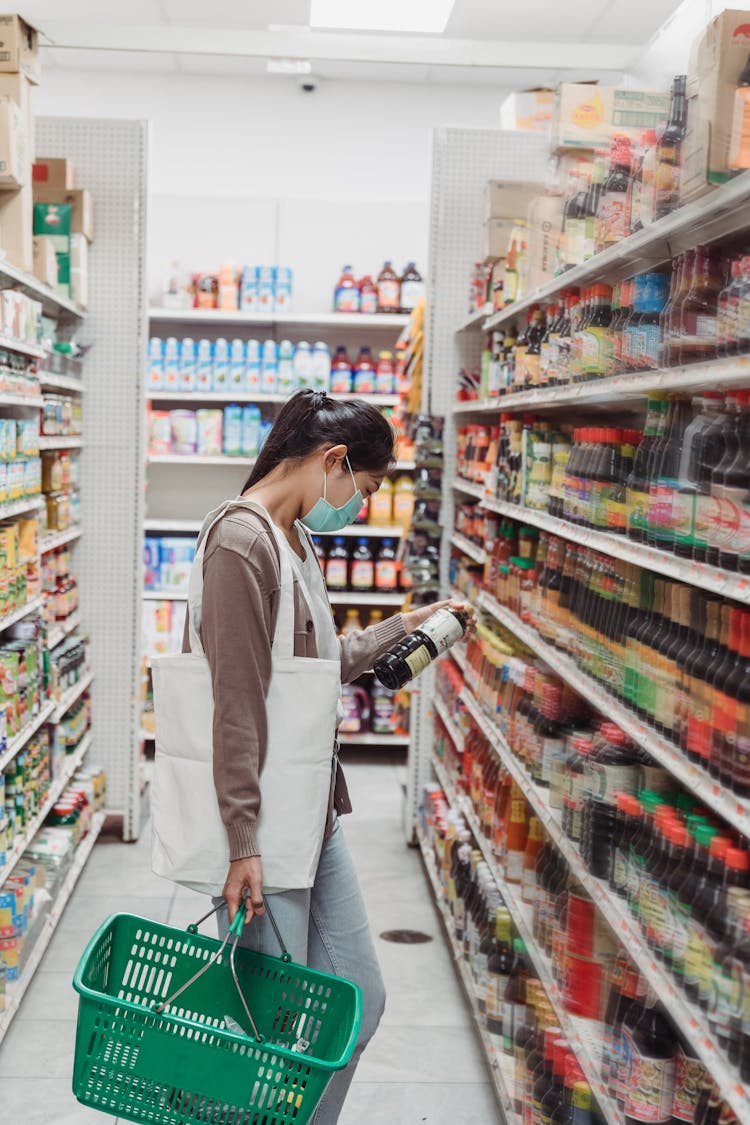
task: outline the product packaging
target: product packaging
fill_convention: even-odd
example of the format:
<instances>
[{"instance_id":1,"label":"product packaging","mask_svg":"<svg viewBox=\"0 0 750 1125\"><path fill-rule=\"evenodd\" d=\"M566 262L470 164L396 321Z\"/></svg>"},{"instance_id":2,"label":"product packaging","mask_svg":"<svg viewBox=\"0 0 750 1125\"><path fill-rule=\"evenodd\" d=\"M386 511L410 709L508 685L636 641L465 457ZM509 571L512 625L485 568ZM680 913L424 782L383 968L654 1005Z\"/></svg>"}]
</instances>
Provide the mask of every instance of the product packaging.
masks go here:
<instances>
[{"instance_id":1,"label":"product packaging","mask_svg":"<svg viewBox=\"0 0 750 1125\"><path fill-rule=\"evenodd\" d=\"M626 89L588 84L563 83L557 88L551 128L551 150L609 148L614 134L624 134L636 143L644 129L652 128L657 129L665 124L669 116L670 96L667 91Z\"/></svg>"},{"instance_id":2,"label":"product packaging","mask_svg":"<svg viewBox=\"0 0 750 1125\"><path fill-rule=\"evenodd\" d=\"M243 426L242 409L239 405L233 404L224 409L223 416L223 455L228 456L242 456L242 432Z\"/></svg>"},{"instance_id":3,"label":"product packaging","mask_svg":"<svg viewBox=\"0 0 750 1125\"><path fill-rule=\"evenodd\" d=\"M41 80L41 67L38 46L38 31L17 14L0 15L0 72L11 73L22 73L32 84L38 84Z\"/></svg>"},{"instance_id":4,"label":"product packaging","mask_svg":"<svg viewBox=\"0 0 750 1125\"><path fill-rule=\"evenodd\" d=\"M528 232L526 262L526 293L530 292L552 280L556 275L558 268L559 243L563 219L565 201L562 196L546 195L535 196L530 205L528 215Z\"/></svg>"},{"instance_id":5,"label":"product packaging","mask_svg":"<svg viewBox=\"0 0 750 1125\"><path fill-rule=\"evenodd\" d=\"M0 190L21 188L27 184L30 165L25 119L18 105L10 98L3 96L0 100Z\"/></svg>"},{"instance_id":6,"label":"product packaging","mask_svg":"<svg viewBox=\"0 0 750 1125\"><path fill-rule=\"evenodd\" d=\"M75 175L73 162L66 158L56 158L40 157L35 160L33 167L33 182L50 188L63 190L67 192L75 188Z\"/></svg>"},{"instance_id":7,"label":"product packaging","mask_svg":"<svg viewBox=\"0 0 750 1125\"><path fill-rule=\"evenodd\" d=\"M197 411L197 451L200 456L221 456L222 450L223 412L220 410L205 409Z\"/></svg>"},{"instance_id":8,"label":"product packaging","mask_svg":"<svg viewBox=\"0 0 750 1125\"><path fill-rule=\"evenodd\" d=\"M52 239L56 253L70 255L70 240L72 216L72 206L66 203L36 202L33 208L33 234L47 237Z\"/></svg>"},{"instance_id":9,"label":"product packaging","mask_svg":"<svg viewBox=\"0 0 750 1125\"><path fill-rule=\"evenodd\" d=\"M259 293L258 289L259 271L257 267L244 266L242 270L240 284L239 304L240 310L248 312L254 312L258 311L258 299Z\"/></svg>"},{"instance_id":10,"label":"product packaging","mask_svg":"<svg viewBox=\"0 0 750 1125\"><path fill-rule=\"evenodd\" d=\"M214 342L213 355L213 388L216 393L224 393L228 392L229 386L229 345L227 340L223 338L219 338Z\"/></svg>"},{"instance_id":11,"label":"product packaging","mask_svg":"<svg viewBox=\"0 0 750 1125\"><path fill-rule=\"evenodd\" d=\"M70 256L70 289L71 299L80 307L84 309L88 308L88 241L83 234L71 233L70 240L71 247Z\"/></svg>"},{"instance_id":12,"label":"product packaging","mask_svg":"<svg viewBox=\"0 0 750 1125\"><path fill-rule=\"evenodd\" d=\"M170 412L171 450L174 454L189 455L195 455L197 451L197 421L195 412L188 410L176 410Z\"/></svg>"},{"instance_id":13,"label":"product packaging","mask_svg":"<svg viewBox=\"0 0 750 1125\"><path fill-rule=\"evenodd\" d=\"M291 269L287 267L277 267L275 274L274 303L274 312L277 314L283 314L291 312L292 306L292 296L293 274Z\"/></svg>"},{"instance_id":14,"label":"product packaging","mask_svg":"<svg viewBox=\"0 0 750 1125\"><path fill-rule=\"evenodd\" d=\"M53 288L58 284L58 268L56 254L53 241L45 236L35 236L33 242L33 268L34 276L43 283Z\"/></svg>"},{"instance_id":15,"label":"product packaging","mask_svg":"<svg viewBox=\"0 0 750 1125\"><path fill-rule=\"evenodd\" d=\"M513 219L493 218L486 221L485 225L484 254L486 259L498 260L506 258L511 237L514 227Z\"/></svg>"},{"instance_id":16,"label":"product packaging","mask_svg":"<svg viewBox=\"0 0 750 1125\"><path fill-rule=\"evenodd\" d=\"M262 266L258 269L258 304L257 311L265 314L272 315L274 311L275 289L275 268Z\"/></svg>"},{"instance_id":17,"label":"product packaging","mask_svg":"<svg viewBox=\"0 0 750 1125\"><path fill-rule=\"evenodd\" d=\"M196 368L196 387L199 392L211 392L213 388L213 351L211 341L205 338L198 341Z\"/></svg>"},{"instance_id":18,"label":"product packaging","mask_svg":"<svg viewBox=\"0 0 750 1125\"><path fill-rule=\"evenodd\" d=\"M520 91L515 91L508 95L500 107L500 128L504 130L516 130L549 133L555 97L554 90L546 88L536 88Z\"/></svg>"},{"instance_id":19,"label":"product packaging","mask_svg":"<svg viewBox=\"0 0 750 1125\"><path fill-rule=\"evenodd\" d=\"M90 192L84 189L67 190L58 188L52 188L45 184L35 182L33 186L35 204L47 204L68 205L71 210L70 228L69 233L75 233L83 235L89 243L94 241L93 199Z\"/></svg>"},{"instance_id":20,"label":"product packaging","mask_svg":"<svg viewBox=\"0 0 750 1125\"><path fill-rule=\"evenodd\" d=\"M485 189L485 222L492 219L505 219L512 220L525 217L532 198L541 193L544 185L540 183L509 181L490 180Z\"/></svg>"}]
</instances>

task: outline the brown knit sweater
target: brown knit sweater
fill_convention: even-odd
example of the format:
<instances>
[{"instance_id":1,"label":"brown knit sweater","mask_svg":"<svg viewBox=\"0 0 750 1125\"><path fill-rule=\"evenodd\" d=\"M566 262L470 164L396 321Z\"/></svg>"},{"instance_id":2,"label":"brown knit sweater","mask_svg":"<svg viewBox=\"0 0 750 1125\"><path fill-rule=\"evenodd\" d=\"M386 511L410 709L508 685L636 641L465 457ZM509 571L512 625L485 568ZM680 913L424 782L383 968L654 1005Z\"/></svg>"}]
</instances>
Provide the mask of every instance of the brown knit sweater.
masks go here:
<instances>
[{"instance_id":1,"label":"brown knit sweater","mask_svg":"<svg viewBox=\"0 0 750 1125\"><path fill-rule=\"evenodd\" d=\"M262 515L247 509L232 509L212 530L205 550L201 638L212 676L214 703L213 749L214 780L222 819L227 831L231 860L260 854L255 829L262 799L262 771L267 747L267 722L265 699L271 676L271 650L276 624L280 583L278 544ZM340 638L342 683L356 679L404 633L403 617L399 614L375 626ZM316 637L311 613L295 576L295 656L317 657ZM326 833L330 833L333 807L339 814L352 811L343 773L339 765L330 797ZM187 626L182 651L190 651Z\"/></svg>"}]
</instances>

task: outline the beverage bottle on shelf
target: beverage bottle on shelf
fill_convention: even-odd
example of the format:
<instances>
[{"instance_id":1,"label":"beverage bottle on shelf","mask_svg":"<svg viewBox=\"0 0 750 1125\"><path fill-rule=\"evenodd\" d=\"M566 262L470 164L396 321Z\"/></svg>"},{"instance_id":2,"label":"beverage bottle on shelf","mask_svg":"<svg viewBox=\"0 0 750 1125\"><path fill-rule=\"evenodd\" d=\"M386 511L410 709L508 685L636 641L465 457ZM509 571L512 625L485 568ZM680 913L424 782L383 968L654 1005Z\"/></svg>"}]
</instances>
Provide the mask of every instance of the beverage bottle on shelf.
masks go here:
<instances>
[{"instance_id":1,"label":"beverage bottle on shelf","mask_svg":"<svg viewBox=\"0 0 750 1125\"><path fill-rule=\"evenodd\" d=\"M735 326L736 350L745 355L750 349L750 256L744 255L742 258L739 297L734 322Z\"/></svg>"},{"instance_id":2,"label":"beverage bottle on shelf","mask_svg":"<svg viewBox=\"0 0 750 1125\"><path fill-rule=\"evenodd\" d=\"M547 309L546 322L540 345L539 372L539 385L544 386L553 385L557 377L558 359L558 345L560 333L561 317L560 306L556 303L551 303Z\"/></svg>"},{"instance_id":3,"label":"beverage bottle on shelf","mask_svg":"<svg viewBox=\"0 0 750 1125\"><path fill-rule=\"evenodd\" d=\"M675 397L670 400L666 423L666 432L658 450L658 460L654 459L649 490L649 504L647 520L647 542L661 550L673 550L675 541L675 529L672 522L674 501L679 483L679 469L681 460L683 436L691 419L691 408L688 400L680 397Z\"/></svg>"},{"instance_id":4,"label":"beverage bottle on shelf","mask_svg":"<svg viewBox=\"0 0 750 1125\"><path fill-rule=\"evenodd\" d=\"M627 237L628 233L628 222L627 205L631 174L632 156L630 139L623 135L617 135L612 139L608 172L602 188L598 209L597 252L603 250Z\"/></svg>"},{"instance_id":5,"label":"beverage bottle on shelf","mask_svg":"<svg viewBox=\"0 0 750 1125\"><path fill-rule=\"evenodd\" d=\"M707 913L714 905L719 893L719 882L723 873L723 859L729 847L730 841L719 836L715 830L704 824L697 824L693 833L696 845L692 876L688 887L683 886L681 893L685 902L688 918L688 938L684 958L683 988L689 1000L702 1005L706 1004L711 983L709 965L706 961L707 949L704 925Z\"/></svg>"},{"instance_id":6,"label":"beverage bottle on shelf","mask_svg":"<svg viewBox=\"0 0 750 1125\"><path fill-rule=\"evenodd\" d=\"M353 369L353 391L357 394L372 394L376 392L376 370L370 346L362 346Z\"/></svg>"},{"instance_id":7,"label":"beverage bottle on shelf","mask_svg":"<svg viewBox=\"0 0 750 1125\"><path fill-rule=\"evenodd\" d=\"M181 392L192 392L196 390L196 355L195 340L186 337L181 340L180 351L179 388Z\"/></svg>"},{"instance_id":8,"label":"beverage bottle on shelf","mask_svg":"<svg viewBox=\"0 0 750 1125\"><path fill-rule=\"evenodd\" d=\"M520 331L516 342L514 366L514 388L520 389L526 386L526 357L533 314L538 310L538 306L533 306L527 313L525 322Z\"/></svg>"},{"instance_id":9,"label":"beverage bottle on shelf","mask_svg":"<svg viewBox=\"0 0 750 1125\"><path fill-rule=\"evenodd\" d=\"M346 615L344 623L341 629L341 635L346 636L361 630L361 626L359 613L359 609L355 608L350 608L346 610Z\"/></svg>"},{"instance_id":10,"label":"beverage bottle on shelf","mask_svg":"<svg viewBox=\"0 0 750 1125\"><path fill-rule=\"evenodd\" d=\"M397 313L400 308L400 280L390 261L386 261L377 279L378 295L378 313Z\"/></svg>"},{"instance_id":11,"label":"beverage bottle on shelf","mask_svg":"<svg viewBox=\"0 0 750 1125\"><path fill-rule=\"evenodd\" d=\"M718 539L718 565L725 570L738 571L741 556L747 557L750 550L750 511L747 506L746 499L750 483L750 392L738 390L731 399L736 405L734 436L735 442L728 446L722 459L712 473L711 492L718 509L717 522L720 528Z\"/></svg>"},{"instance_id":12,"label":"beverage bottle on shelf","mask_svg":"<svg viewBox=\"0 0 750 1125\"><path fill-rule=\"evenodd\" d=\"M391 647L374 665L375 676L392 691L402 687L464 635L467 621L466 615L458 610L444 608L437 611L412 633Z\"/></svg>"},{"instance_id":13,"label":"beverage bottle on shelf","mask_svg":"<svg viewBox=\"0 0 750 1125\"><path fill-rule=\"evenodd\" d=\"M378 287L373 281L371 275L366 275L359 281L360 303L359 312L370 315L378 313Z\"/></svg>"},{"instance_id":14,"label":"beverage bottle on shelf","mask_svg":"<svg viewBox=\"0 0 750 1125\"><path fill-rule=\"evenodd\" d=\"M694 254L692 278L689 290L681 305L679 330L680 334L679 361L681 365L709 360L717 355L717 317L718 301L722 286L721 266L715 251L709 247L697 246Z\"/></svg>"},{"instance_id":15,"label":"beverage bottle on shelf","mask_svg":"<svg viewBox=\"0 0 750 1125\"><path fill-rule=\"evenodd\" d=\"M344 537L335 537L328 553L326 564L326 585L330 591L347 591L349 583L349 558Z\"/></svg>"},{"instance_id":16,"label":"beverage bottle on shelf","mask_svg":"<svg viewBox=\"0 0 750 1125\"><path fill-rule=\"evenodd\" d=\"M398 566L394 540L384 539L381 545L375 560L374 577L374 587L378 592L387 593L395 593L398 589Z\"/></svg>"},{"instance_id":17,"label":"beverage bottle on shelf","mask_svg":"<svg viewBox=\"0 0 750 1125\"><path fill-rule=\"evenodd\" d=\"M393 487L393 521L405 530L410 527L415 503L415 486L413 478L405 473L396 478Z\"/></svg>"},{"instance_id":18,"label":"beverage bottle on shelf","mask_svg":"<svg viewBox=\"0 0 750 1125\"><path fill-rule=\"evenodd\" d=\"M625 1021L632 1015L634 1019L644 990L637 971L627 960L623 960L621 970L615 979L613 990L615 994L615 1003L608 1008L605 1035L605 1050L608 1061L603 1068L603 1079L608 1082L610 1095L622 1107L626 1092L623 1079L629 1069L625 1051L626 1046L623 1040Z\"/></svg>"},{"instance_id":19,"label":"beverage bottle on shelf","mask_svg":"<svg viewBox=\"0 0 750 1125\"><path fill-rule=\"evenodd\" d=\"M530 817L529 822L527 840L524 855L521 881L523 901L533 905L536 893L536 874L537 860L543 845L544 837L542 825L537 817Z\"/></svg>"},{"instance_id":20,"label":"beverage bottle on shelf","mask_svg":"<svg viewBox=\"0 0 750 1125\"><path fill-rule=\"evenodd\" d=\"M331 379L331 355L328 346L325 342L319 341L313 345L311 360L311 377L310 386L317 391L329 392Z\"/></svg>"},{"instance_id":21,"label":"beverage bottle on shelf","mask_svg":"<svg viewBox=\"0 0 750 1125\"><path fill-rule=\"evenodd\" d=\"M731 260L729 267L729 274L724 287L719 294L717 308L717 355L722 358L736 353L738 349L737 331L739 302L743 286L742 273L742 257L736 257Z\"/></svg>"},{"instance_id":22,"label":"beverage bottle on shelf","mask_svg":"<svg viewBox=\"0 0 750 1125\"><path fill-rule=\"evenodd\" d=\"M530 387L538 386L540 382L541 346L545 331L544 313L537 307L532 313L531 320L527 333L526 346L524 361L524 385Z\"/></svg>"},{"instance_id":23,"label":"beverage bottle on shelf","mask_svg":"<svg viewBox=\"0 0 750 1125\"><path fill-rule=\"evenodd\" d=\"M677 472L677 485L672 504L672 523L674 527L674 552L681 557L691 559L696 541L696 505L698 478L698 453L703 434L714 421L721 409L723 398L721 392L706 392L692 399L693 418L684 431L680 460Z\"/></svg>"},{"instance_id":24,"label":"beverage bottle on shelf","mask_svg":"<svg viewBox=\"0 0 750 1125\"><path fill-rule=\"evenodd\" d=\"M673 268L676 274L673 294L669 307L667 331L667 338L664 349L663 366L675 366L681 362L682 333L682 308L690 293L693 279L696 250L688 250L678 258Z\"/></svg>"},{"instance_id":25,"label":"beverage bottle on shelf","mask_svg":"<svg viewBox=\"0 0 750 1125\"><path fill-rule=\"evenodd\" d=\"M726 502L723 491L724 476L733 465L740 449L740 433L742 429L742 414L740 392L734 391L728 393L725 400L725 418L718 431L707 431L706 439L721 438L721 447L718 441L713 443L714 449L721 448L720 457L711 466L708 487L711 499L706 506L707 524L705 562L718 566L723 548L729 543L734 529L734 516L731 490ZM701 449L703 467L706 450Z\"/></svg>"},{"instance_id":26,"label":"beverage bottle on shelf","mask_svg":"<svg viewBox=\"0 0 750 1125\"><path fill-rule=\"evenodd\" d=\"M352 590L362 592L371 592L374 587L374 567L373 556L367 538L358 538L351 557L350 572L350 586Z\"/></svg>"},{"instance_id":27,"label":"beverage bottle on shelf","mask_svg":"<svg viewBox=\"0 0 750 1125\"><path fill-rule=\"evenodd\" d=\"M627 223L628 233L634 233L643 228L644 190L644 163L647 153L655 148L656 142L656 134L654 130L647 130L641 134L639 145L637 151L634 155L632 175L628 191L627 208ZM653 176L648 190L653 190Z\"/></svg>"},{"instance_id":28,"label":"beverage bottle on shelf","mask_svg":"<svg viewBox=\"0 0 750 1125\"><path fill-rule=\"evenodd\" d=\"M503 1008L507 987L514 964L511 941L511 919L506 907L496 906L494 912L494 931L489 951L487 956L486 979L484 994L484 1009L486 1013L487 1030L493 1035L501 1037L503 1033Z\"/></svg>"},{"instance_id":29,"label":"beverage bottle on shelf","mask_svg":"<svg viewBox=\"0 0 750 1125\"><path fill-rule=\"evenodd\" d=\"M665 1123L670 1120L674 1091L676 1061L674 1035L667 1021L658 1008L655 995L649 991L642 1005L630 1010L637 1013L637 1018L627 1017L623 1024L623 1041L628 1062L624 1093L624 1111L626 1125L640 1125L644 1123Z\"/></svg>"},{"instance_id":30,"label":"beverage bottle on shelf","mask_svg":"<svg viewBox=\"0 0 750 1125\"><path fill-rule=\"evenodd\" d=\"M355 279L351 265L345 265L334 293L334 312L356 313L360 311L360 289Z\"/></svg>"},{"instance_id":31,"label":"beverage bottle on shelf","mask_svg":"<svg viewBox=\"0 0 750 1125\"><path fill-rule=\"evenodd\" d=\"M352 393L352 369L346 347L339 345L336 349L331 366L331 380L330 389L331 393Z\"/></svg>"},{"instance_id":32,"label":"beverage bottle on shelf","mask_svg":"<svg viewBox=\"0 0 750 1125\"><path fill-rule=\"evenodd\" d=\"M573 320L579 297L578 289L567 290L564 298L560 321L557 351L558 355L557 370L554 382L550 375L550 385L566 385L570 381L570 370Z\"/></svg>"},{"instance_id":33,"label":"beverage bottle on shelf","mask_svg":"<svg viewBox=\"0 0 750 1125\"><path fill-rule=\"evenodd\" d=\"M505 872L506 882L520 884L522 880L523 865L528 831L528 825L525 799L522 791L514 780L511 786L510 805L505 838Z\"/></svg>"},{"instance_id":34,"label":"beverage bottle on shelf","mask_svg":"<svg viewBox=\"0 0 750 1125\"><path fill-rule=\"evenodd\" d=\"M732 404L721 395L714 402L713 418L709 425L701 429L696 438L692 463L696 489L695 508L695 539L692 556L695 561L716 563L718 559L718 547L713 543L718 533L717 523L719 516L718 507L712 494L712 479L715 468L721 463L727 449L733 440L734 421Z\"/></svg>"},{"instance_id":35,"label":"beverage bottle on shelf","mask_svg":"<svg viewBox=\"0 0 750 1125\"><path fill-rule=\"evenodd\" d=\"M584 380L603 377L607 372L607 355L612 315L612 288L607 285L594 285L591 290L590 314L582 330L580 372L580 378Z\"/></svg>"},{"instance_id":36,"label":"beverage bottle on shelf","mask_svg":"<svg viewBox=\"0 0 750 1125\"><path fill-rule=\"evenodd\" d=\"M569 191L564 213L561 244L562 269L566 270L583 264L585 243L585 204L588 187L588 182L584 173L580 171L572 173Z\"/></svg>"},{"instance_id":37,"label":"beverage bottle on shelf","mask_svg":"<svg viewBox=\"0 0 750 1125\"><path fill-rule=\"evenodd\" d=\"M297 388L296 377L294 365L294 346L290 340L282 340L279 344L278 354L277 387L279 393L286 394L292 394ZM251 350L252 341L248 342L247 365L248 388L259 392L261 384L261 356L259 343L255 341L256 347Z\"/></svg>"},{"instance_id":38,"label":"beverage bottle on shelf","mask_svg":"<svg viewBox=\"0 0 750 1125\"><path fill-rule=\"evenodd\" d=\"M299 389L313 388L313 361L311 348L309 343L305 341L300 341L297 345L295 350L293 364L295 385Z\"/></svg>"},{"instance_id":39,"label":"beverage bottle on shelf","mask_svg":"<svg viewBox=\"0 0 750 1125\"><path fill-rule=\"evenodd\" d=\"M393 524L393 506L394 484L390 478L386 476L377 492L371 494L368 521L371 526L389 526Z\"/></svg>"},{"instance_id":40,"label":"beverage bottle on shelf","mask_svg":"<svg viewBox=\"0 0 750 1125\"><path fill-rule=\"evenodd\" d=\"M375 392L379 394L393 394L395 387L395 372L393 364L393 354L389 351L381 351L379 354L375 380Z\"/></svg>"},{"instance_id":41,"label":"beverage bottle on shelf","mask_svg":"<svg viewBox=\"0 0 750 1125\"><path fill-rule=\"evenodd\" d=\"M683 146L687 125L686 75L678 75L673 79L670 115L667 125L658 140L656 154L656 186L654 216L658 220L679 207L679 190L683 151Z\"/></svg>"},{"instance_id":42,"label":"beverage bottle on shelf","mask_svg":"<svg viewBox=\"0 0 750 1125\"><path fill-rule=\"evenodd\" d=\"M278 389L278 351L276 342L272 340L266 340L263 345L261 361L261 388L263 394L275 394ZM215 359L215 379L216 377L216 357ZM217 348L219 341L217 339Z\"/></svg>"},{"instance_id":43,"label":"beverage bottle on shelf","mask_svg":"<svg viewBox=\"0 0 750 1125\"><path fill-rule=\"evenodd\" d=\"M612 314L605 357L605 373L608 378L620 372L622 365L623 329L628 313L627 304L623 305L623 299L627 302L628 287L626 282L620 282L613 287L612 298Z\"/></svg>"},{"instance_id":44,"label":"beverage bottle on shelf","mask_svg":"<svg viewBox=\"0 0 750 1125\"><path fill-rule=\"evenodd\" d=\"M400 311L407 314L412 312L420 300L424 298L425 290L424 281L414 263L409 261L400 280Z\"/></svg>"},{"instance_id":45,"label":"beverage bottle on shelf","mask_svg":"<svg viewBox=\"0 0 750 1125\"><path fill-rule=\"evenodd\" d=\"M656 215L656 208L658 137L655 130L647 130L643 136L646 140L641 168L640 211L640 227L645 228L651 225ZM637 225L634 229L640 229Z\"/></svg>"},{"instance_id":46,"label":"beverage bottle on shelf","mask_svg":"<svg viewBox=\"0 0 750 1125\"><path fill-rule=\"evenodd\" d=\"M598 218L598 211L607 171L607 159L605 153L598 151L595 157L592 175L587 191L584 205L585 217L584 261L593 257L597 252L597 238L599 229Z\"/></svg>"},{"instance_id":47,"label":"beverage bottle on shelf","mask_svg":"<svg viewBox=\"0 0 750 1125\"><path fill-rule=\"evenodd\" d=\"M506 1054L513 1054L516 1031L525 1023L526 1013L526 987L529 975L526 965L526 946L520 938L514 938L513 943L514 964L508 976L502 1003L502 1041L503 1049Z\"/></svg>"},{"instance_id":48,"label":"beverage bottle on shelf","mask_svg":"<svg viewBox=\"0 0 750 1125\"><path fill-rule=\"evenodd\" d=\"M665 398L659 395L649 395L647 413L642 440L638 444L631 473L627 482L626 502L627 506L627 536L639 542L645 542L648 529L649 489L650 480L648 470L652 452L658 438L660 423L666 411L668 404Z\"/></svg>"},{"instance_id":49,"label":"beverage bottle on shelf","mask_svg":"<svg viewBox=\"0 0 750 1125\"><path fill-rule=\"evenodd\" d=\"M554 1079L554 1063L557 1043L559 1042L561 1033L558 1026L545 1030L543 1059L540 1064L535 1070L531 1090L530 1125L542 1125L542 1100L547 1093Z\"/></svg>"}]
</instances>

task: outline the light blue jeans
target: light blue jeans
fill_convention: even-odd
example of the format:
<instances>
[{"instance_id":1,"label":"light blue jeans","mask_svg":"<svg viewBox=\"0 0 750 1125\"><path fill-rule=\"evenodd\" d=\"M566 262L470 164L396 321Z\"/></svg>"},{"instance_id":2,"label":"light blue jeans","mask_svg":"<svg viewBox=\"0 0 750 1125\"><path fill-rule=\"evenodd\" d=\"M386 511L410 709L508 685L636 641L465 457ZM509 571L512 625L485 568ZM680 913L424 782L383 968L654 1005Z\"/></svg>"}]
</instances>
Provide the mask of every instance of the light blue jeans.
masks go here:
<instances>
[{"instance_id":1,"label":"light blue jeans","mask_svg":"<svg viewBox=\"0 0 750 1125\"><path fill-rule=\"evenodd\" d=\"M357 875L339 820L335 816L332 836L324 841L314 885L311 889L278 892L268 896L274 917L292 959L311 968L344 977L356 983L362 991L363 1015L359 1038L350 1063L331 1078L312 1121L312 1125L333 1125L337 1122L357 1066L365 1047L376 1031L385 1007L385 988ZM281 951L268 917L254 918L244 931L240 944L256 952L278 956ZM225 904L217 913L220 939L227 935L228 915ZM215 906L223 900L214 899Z\"/></svg>"}]
</instances>

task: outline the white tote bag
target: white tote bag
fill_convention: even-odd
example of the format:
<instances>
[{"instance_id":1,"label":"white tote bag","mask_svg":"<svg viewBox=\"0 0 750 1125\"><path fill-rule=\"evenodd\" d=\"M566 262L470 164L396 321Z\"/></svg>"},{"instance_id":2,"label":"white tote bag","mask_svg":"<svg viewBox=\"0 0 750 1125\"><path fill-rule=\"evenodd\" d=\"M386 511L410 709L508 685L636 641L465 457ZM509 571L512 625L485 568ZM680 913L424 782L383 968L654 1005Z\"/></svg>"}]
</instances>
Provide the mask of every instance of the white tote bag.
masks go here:
<instances>
[{"instance_id":1,"label":"white tote bag","mask_svg":"<svg viewBox=\"0 0 750 1125\"><path fill-rule=\"evenodd\" d=\"M278 890L309 888L314 881L323 841L330 789L337 706L341 690L340 661L294 657L294 595L292 570L284 539L263 508L247 500L230 501L209 515L203 524L190 577L188 613L191 652L154 658L153 677L156 730L156 753L152 792L152 867L156 874L197 891L215 895L221 894L229 868L229 848L213 782L213 692L210 670L200 639L204 549L210 530L229 508L246 506L258 512L268 521L279 547L281 578L277 622L272 648L272 675L266 699L268 738L266 757L260 777L261 805L256 831L262 858L264 886Z\"/></svg>"}]
</instances>

